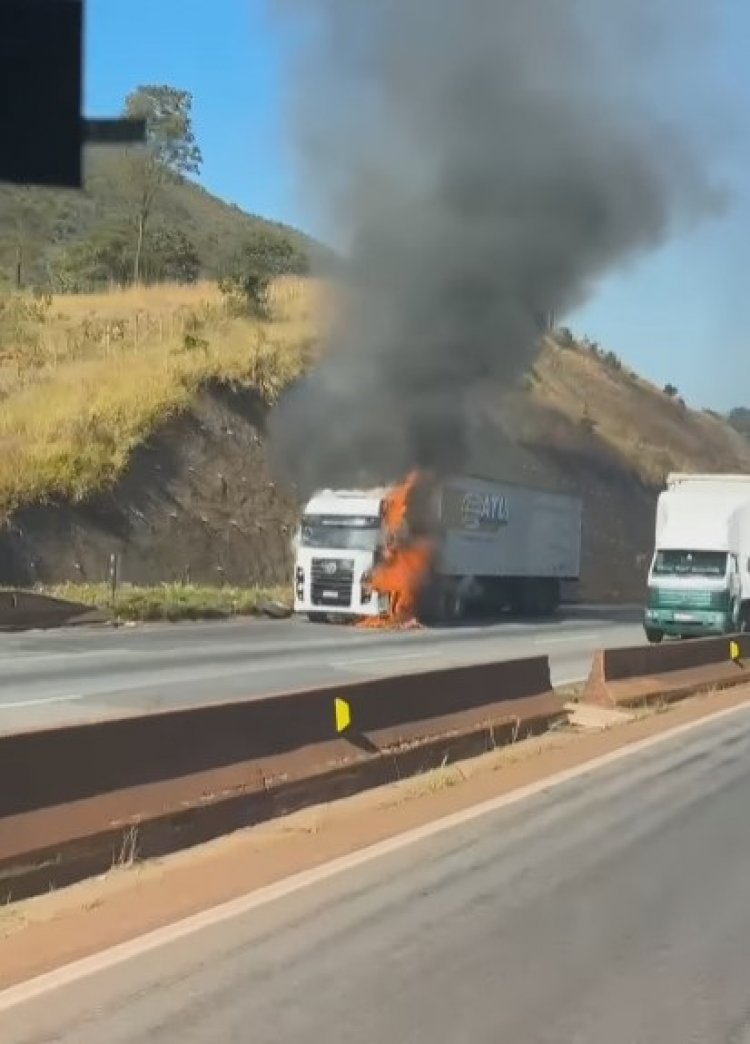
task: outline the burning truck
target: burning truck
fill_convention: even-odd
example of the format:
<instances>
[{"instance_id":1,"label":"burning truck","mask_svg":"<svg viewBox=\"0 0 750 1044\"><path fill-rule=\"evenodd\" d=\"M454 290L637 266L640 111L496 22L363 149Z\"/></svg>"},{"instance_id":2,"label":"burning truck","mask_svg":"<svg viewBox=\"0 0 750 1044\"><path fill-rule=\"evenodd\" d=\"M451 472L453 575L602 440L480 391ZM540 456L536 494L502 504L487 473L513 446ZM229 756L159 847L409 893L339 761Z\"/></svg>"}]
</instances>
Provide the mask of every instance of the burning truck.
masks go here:
<instances>
[{"instance_id":1,"label":"burning truck","mask_svg":"<svg viewBox=\"0 0 750 1044\"><path fill-rule=\"evenodd\" d=\"M363 490L320 490L305 505L295 539L294 610L314 621L357 619L365 626L408 626L418 622L457 622L471 611L500 612L507 609L526 616L552 615L560 603L562 583L577 584L580 571L582 503L573 496L470 476L438 478L416 471L400 485Z\"/></svg>"}]
</instances>

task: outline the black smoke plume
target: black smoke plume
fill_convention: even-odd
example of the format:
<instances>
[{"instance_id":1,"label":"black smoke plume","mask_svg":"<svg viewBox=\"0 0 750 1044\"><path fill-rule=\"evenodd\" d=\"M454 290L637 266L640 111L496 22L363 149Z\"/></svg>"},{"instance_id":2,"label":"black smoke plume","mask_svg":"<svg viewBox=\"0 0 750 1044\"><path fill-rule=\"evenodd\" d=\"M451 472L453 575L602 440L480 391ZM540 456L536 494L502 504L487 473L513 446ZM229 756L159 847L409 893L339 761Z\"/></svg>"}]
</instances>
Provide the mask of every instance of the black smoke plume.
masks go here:
<instances>
[{"instance_id":1,"label":"black smoke plume","mask_svg":"<svg viewBox=\"0 0 750 1044\"><path fill-rule=\"evenodd\" d=\"M547 316L561 317L585 301L608 271L663 242L682 218L694 219L717 201L690 135L671 121L660 91L679 70L670 56L688 17L684 3L611 0L286 0L298 42L291 82L295 144L310 196L346 243L346 270L340 289L340 315L317 368L283 399L270 419L272 456L278 471L304 491L319 486L398 478L415 465L442 471L470 467L471 391L482 381L511 385L533 362Z\"/></svg>"}]
</instances>

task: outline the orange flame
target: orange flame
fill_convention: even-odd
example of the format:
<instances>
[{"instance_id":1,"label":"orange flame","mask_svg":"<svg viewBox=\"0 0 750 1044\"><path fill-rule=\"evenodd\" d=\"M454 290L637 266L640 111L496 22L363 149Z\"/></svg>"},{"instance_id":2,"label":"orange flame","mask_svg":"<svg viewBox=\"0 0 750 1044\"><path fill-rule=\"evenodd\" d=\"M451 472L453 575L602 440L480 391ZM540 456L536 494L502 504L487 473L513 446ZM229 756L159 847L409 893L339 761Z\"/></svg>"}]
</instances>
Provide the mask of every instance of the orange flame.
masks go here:
<instances>
[{"instance_id":1,"label":"orange flame","mask_svg":"<svg viewBox=\"0 0 750 1044\"><path fill-rule=\"evenodd\" d=\"M421 478L420 473L415 471L389 494L385 502L384 521L386 533L386 547L383 559L374 569L371 585L373 591L388 598L389 608L385 617L366 618L361 624L366 627L415 626L419 599L430 570L434 548L429 540L422 538L412 538L409 533L407 519L411 495Z\"/></svg>"}]
</instances>

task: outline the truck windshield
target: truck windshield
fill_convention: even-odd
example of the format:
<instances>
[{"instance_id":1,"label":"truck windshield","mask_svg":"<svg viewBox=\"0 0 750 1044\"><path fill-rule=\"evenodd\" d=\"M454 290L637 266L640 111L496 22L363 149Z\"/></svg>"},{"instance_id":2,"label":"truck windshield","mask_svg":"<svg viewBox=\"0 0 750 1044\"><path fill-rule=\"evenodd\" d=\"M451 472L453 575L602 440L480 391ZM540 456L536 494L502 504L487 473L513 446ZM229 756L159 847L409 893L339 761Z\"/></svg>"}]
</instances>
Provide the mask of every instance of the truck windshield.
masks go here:
<instances>
[{"instance_id":1,"label":"truck windshield","mask_svg":"<svg viewBox=\"0 0 750 1044\"><path fill-rule=\"evenodd\" d=\"M653 569L654 575L693 575L717 577L722 577L726 574L727 558L727 552L709 551L670 550L657 552Z\"/></svg>"},{"instance_id":2,"label":"truck windshield","mask_svg":"<svg viewBox=\"0 0 750 1044\"><path fill-rule=\"evenodd\" d=\"M300 535L301 545L306 547L369 551L374 550L378 545L380 530L380 522L379 518L347 516L305 516L302 521Z\"/></svg>"}]
</instances>

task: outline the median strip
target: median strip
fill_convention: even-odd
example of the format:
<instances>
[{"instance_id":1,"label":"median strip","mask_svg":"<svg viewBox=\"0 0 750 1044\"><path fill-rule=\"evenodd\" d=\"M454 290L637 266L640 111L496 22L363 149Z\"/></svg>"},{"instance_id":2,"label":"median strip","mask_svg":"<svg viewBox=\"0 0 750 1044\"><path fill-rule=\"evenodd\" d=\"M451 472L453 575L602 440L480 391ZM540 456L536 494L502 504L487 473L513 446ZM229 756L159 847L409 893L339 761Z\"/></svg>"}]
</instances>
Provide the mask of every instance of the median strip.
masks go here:
<instances>
[{"instance_id":1,"label":"median strip","mask_svg":"<svg viewBox=\"0 0 750 1044\"><path fill-rule=\"evenodd\" d=\"M562 699L552 691L547 657L409 674L278 696L0 736L0 902L31 895L108 870L126 850L134 860L163 854L318 803L325 802L483 752L543 731L566 718ZM342 732L336 730L336 700L347 705L350 719Z\"/></svg>"},{"instance_id":2,"label":"median strip","mask_svg":"<svg viewBox=\"0 0 750 1044\"><path fill-rule=\"evenodd\" d=\"M602 650L595 654L590 675L584 689L583 700L608 706L630 707L657 702L672 702L698 692L735 686L750 681L750 634L675 642L655 646L643 646Z\"/></svg>"},{"instance_id":3,"label":"median strip","mask_svg":"<svg viewBox=\"0 0 750 1044\"><path fill-rule=\"evenodd\" d=\"M174 852L247 827L482 754L570 722L573 727L593 727L583 707L630 708L727 687L749 680L744 657L750 653L750 638L743 635L729 641L718 639L646 648L606 650L597 654L581 700L566 705L562 692L552 690L548 657L487 663L387 677L257 699L195 707L0 736L0 902L13 901L104 873L113 866ZM609 728L620 720L609 711L597 727Z\"/></svg>"},{"instance_id":4,"label":"median strip","mask_svg":"<svg viewBox=\"0 0 750 1044\"><path fill-rule=\"evenodd\" d=\"M145 953L151 934L165 927L167 936L184 934L195 921L216 923L228 908L248 911L261 903L264 888L278 886L278 893L292 892L296 875L327 875L340 859L364 860L380 843L407 844L412 831L432 833L456 816L472 818L489 806L550 785L571 772L581 771L649 744L743 709L750 693L747 687L695 698L665 709L606 713L590 727L556 729L543 736L514 744L462 763L441 767L424 775L361 793L346 800L313 807L166 858L130 865L128 849L109 872L75 886L0 908L0 989L57 968L65 975L82 976L80 959L91 959L97 967L108 965L116 951L109 949L133 939L130 952ZM32 991L48 988L46 979L36 979L21 991L1 994L0 1009Z\"/></svg>"}]
</instances>

